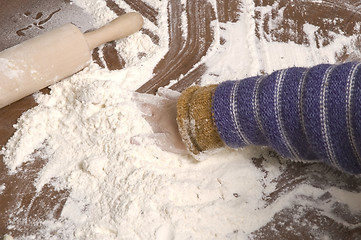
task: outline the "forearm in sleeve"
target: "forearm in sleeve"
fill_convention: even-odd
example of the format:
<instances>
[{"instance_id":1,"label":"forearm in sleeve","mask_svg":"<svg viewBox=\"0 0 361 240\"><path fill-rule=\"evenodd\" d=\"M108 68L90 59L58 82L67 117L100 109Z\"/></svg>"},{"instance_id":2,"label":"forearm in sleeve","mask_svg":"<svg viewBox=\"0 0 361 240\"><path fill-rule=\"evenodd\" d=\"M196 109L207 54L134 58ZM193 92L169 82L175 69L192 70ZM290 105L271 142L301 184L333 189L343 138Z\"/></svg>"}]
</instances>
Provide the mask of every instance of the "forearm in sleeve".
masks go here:
<instances>
[{"instance_id":1,"label":"forearm in sleeve","mask_svg":"<svg viewBox=\"0 0 361 240\"><path fill-rule=\"evenodd\" d=\"M361 174L361 124L359 120L361 116L361 67L359 63L346 63L338 65L321 64L311 68L290 68L276 71L269 75L247 78L240 81L227 81L218 85L211 94L211 101L212 121L222 142L231 147L236 148L252 144L270 146L282 155L290 158L304 160L318 160L334 166L344 171L357 174ZM194 98L193 104L198 101Z\"/></svg>"}]
</instances>

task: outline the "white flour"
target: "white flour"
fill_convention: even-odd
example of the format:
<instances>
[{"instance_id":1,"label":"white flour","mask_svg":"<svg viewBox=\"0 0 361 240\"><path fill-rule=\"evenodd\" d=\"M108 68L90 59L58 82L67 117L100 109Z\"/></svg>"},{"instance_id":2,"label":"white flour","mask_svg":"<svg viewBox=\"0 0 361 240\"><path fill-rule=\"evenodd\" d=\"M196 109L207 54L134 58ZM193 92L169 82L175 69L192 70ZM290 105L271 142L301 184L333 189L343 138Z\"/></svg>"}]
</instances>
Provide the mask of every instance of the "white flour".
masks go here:
<instances>
[{"instance_id":1,"label":"white flour","mask_svg":"<svg viewBox=\"0 0 361 240\"><path fill-rule=\"evenodd\" d=\"M7 78L12 79L19 77L21 75L22 71L16 68L16 66L14 66L14 64L7 59L3 58L0 58L0 70Z\"/></svg>"},{"instance_id":2,"label":"white flour","mask_svg":"<svg viewBox=\"0 0 361 240\"><path fill-rule=\"evenodd\" d=\"M3 184L1 185L0 186L0 194L2 194L5 189L6 188L4 184Z\"/></svg>"},{"instance_id":3,"label":"white flour","mask_svg":"<svg viewBox=\"0 0 361 240\"><path fill-rule=\"evenodd\" d=\"M139 33L117 43L117 47L126 62L126 69L109 72L93 64L82 72L51 87L51 95L36 94L36 101L40 104L23 114L16 126L17 130L3 150L4 160L10 171L16 172L18 166L27 161L33 161L34 150L38 149L36 155L49 159L36 181L36 187L39 192L45 184L50 183L58 189L69 189L70 193L59 220L49 219L43 222L43 230L31 236L23 236L23 239L130 239L247 239L251 233L271 221L275 214L285 208L296 205L317 207L330 217L338 221L331 208L337 201L347 204L352 212L361 212L361 206L357 199L361 199L361 193L352 193L333 187L324 190L304 183L284 194L271 204L267 203L265 197L276 189L277 178L282 174L284 166L276 159L267 155L268 150L250 147L243 150L224 149L213 155L203 156L207 161L197 162L191 158L162 151L149 140L145 140L139 145L132 145L130 140L133 136L149 134L151 129L132 100L132 92L152 77L153 68L166 52L168 47L167 12L167 1L148 0L147 3L158 9L161 17L158 28L147 20L144 25L161 36L159 46L153 44L147 35ZM289 43L279 43L256 39L253 35L252 11L254 7L251 1L245 1L239 22L223 24L215 27L215 34L221 35L227 42L222 46L216 42L206 58L202 59L209 67L202 84L214 83L227 79L241 78L259 73L260 69L268 71L295 65L306 66L322 62L334 62L334 55L341 43L353 41L353 37L338 36L332 44L326 48L307 47ZM77 0L73 1L93 15L97 28L115 17L102 0ZM264 172L249 159L262 155L268 158L263 164ZM9 229L16 228L17 219L9 219ZM321 198L328 191L332 197L325 202ZM137 58L137 52L145 52L147 57ZM116 1L125 9L130 10L124 2ZM313 31L311 26L305 26L305 31ZM6 186L1 185L0 194ZM304 194L313 198L303 198Z\"/></svg>"}]
</instances>

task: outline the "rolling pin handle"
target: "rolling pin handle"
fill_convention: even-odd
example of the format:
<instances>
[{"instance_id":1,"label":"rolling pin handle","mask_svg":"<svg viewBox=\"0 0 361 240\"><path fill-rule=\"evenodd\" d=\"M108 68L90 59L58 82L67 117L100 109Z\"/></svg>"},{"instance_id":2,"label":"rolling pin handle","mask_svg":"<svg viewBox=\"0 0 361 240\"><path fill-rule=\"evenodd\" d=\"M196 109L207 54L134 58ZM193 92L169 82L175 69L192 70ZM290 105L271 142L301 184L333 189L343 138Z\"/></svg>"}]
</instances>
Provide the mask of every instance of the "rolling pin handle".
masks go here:
<instances>
[{"instance_id":1,"label":"rolling pin handle","mask_svg":"<svg viewBox=\"0 0 361 240\"><path fill-rule=\"evenodd\" d=\"M142 28L143 24L143 18L139 13L133 12L132 13L128 13L120 16L115 19L106 25L96 30L89 32L85 33L84 36L88 44L90 51L102 44L108 42L126 37L138 31Z\"/></svg>"}]
</instances>

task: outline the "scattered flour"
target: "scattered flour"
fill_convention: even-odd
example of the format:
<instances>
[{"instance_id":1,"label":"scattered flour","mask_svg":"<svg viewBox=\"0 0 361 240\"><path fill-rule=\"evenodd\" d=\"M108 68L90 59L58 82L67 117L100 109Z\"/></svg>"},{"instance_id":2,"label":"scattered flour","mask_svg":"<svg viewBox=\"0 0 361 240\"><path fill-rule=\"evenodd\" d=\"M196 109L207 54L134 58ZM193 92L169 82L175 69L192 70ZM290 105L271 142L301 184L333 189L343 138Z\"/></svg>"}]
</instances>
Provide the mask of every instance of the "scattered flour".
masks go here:
<instances>
[{"instance_id":1,"label":"scattered flour","mask_svg":"<svg viewBox=\"0 0 361 240\"><path fill-rule=\"evenodd\" d=\"M6 77L10 79L14 79L20 76L22 72L22 70L16 68L16 67L12 62L7 59L3 58L0 58L0 69L1 73L5 75Z\"/></svg>"},{"instance_id":2,"label":"scattered flour","mask_svg":"<svg viewBox=\"0 0 361 240\"><path fill-rule=\"evenodd\" d=\"M160 45L153 44L147 35L138 33L116 44L127 64L125 69L110 72L94 64L72 77L52 86L50 95L36 94L35 98L39 105L24 113L15 125L16 131L3 150L4 160L10 172L15 173L20 165L39 156L49 160L39 174L35 184L37 192L50 182L57 190L68 189L70 193L59 219L49 219L41 223L43 231L18 239L153 239L247 239L251 233L270 222L275 214L283 209L294 205L317 206L333 218L331 208L337 201L345 203L355 212L361 211L360 203L354 200L361 198L361 193L352 193L333 187L325 190L302 183L270 204L264 198L275 190L277 181L283 168L278 159L268 156L262 171L250 159L261 155L267 156L268 149L248 147L242 150L225 149L213 155L204 156L208 161L195 162L191 157L177 155L160 150L152 141L145 139L138 145L130 144L133 136L151 134L151 129L132 100L132 92L152 77L152 70L168 49L167 13L167 1L148 0L147 2L160 11L159 26L155 27L150 21L144 22L147 28L156 31L160 38ZM251 37L254 26L250 1L246 1L238 23L223 23L214 30L226 40L224 46L216 42L204 61L209 67L202 84L215 83L227 79L236 79L260 73L260 68L269 71L294 65L310 65L325 61L332 62L339 45L352 39L339 36L329 47L320 49L288 43L269 42ZM78 0L73 1L94 16L96 28L115 17L102 0ZM320 200L326 191L333 196L326 204ZM140 59L136 57L138 52L145 52L148 56ZM125 9L131 10L123 1L115 1ZM11 219L9 224L15 226L17 219ZM305 26L305 30L312 32L312 26ZM304 193L313 199L303 198ZM4 190L5 186L0 186L0 193Z\"/></svg>"},{"instance_id":3,"label":"scattered flour","mask_svg":"<svg viewBox=\"0 0 361 240\"><path fill-rule=\"evenodd\" d=\"M6 187L5 184L1 184L3 185L0 185L0 196L2 194Z\"/></svg>"},{"instance_id":4,"label":"scattered flour","mask_svg":"<svg viewBox=\"0 0 361 240\"><path fill-rule=\"evenodd\" d=\"M13 237L9 235L4 235L3 240L13 240Z\"/></svg>"},{"instance_id":5,"label":"scattered flour","mask_svg":"<svg viewBox=\"0 0 361 240\"><path fill-rule=\"evenodd\" d=\"M270 6L254 8L254 0L246 0L242 2L242 11L239 17L239 21L235 23L220 23L217 30L221 37L225 38L225 42L222 46L219 42L212 52L208 54L206 61L208 69L208 74L204 75L202 84L208 84L217 83L226 80L241 79L247 77L265 73L270 73L273 71L294 66L301 67L309 67L317 64L326 63L336 63L336 55L343 51L347 48L348 52L352 57L360 59L360 51L353 51L358 48L354 46L358 39L358 33L349 37L330 32L334 39L326 47L317 47L316 40L314 36L319 27L306 23L303 26L303 30L309 40L309 44L300 45L293 42L283 43L285 42L272 41L266 38L258 38L254 35L256 26L254 16L254 11L257 10L263 14L270 14L275 10ZM267 23L276 27L279 23L279 18L277 21ZM265 35L260 27L260 35ZM277 1L274 2L275 6L277 8ZM282 16L282 12L276 13Z\"/></svg>"}]
</instances>

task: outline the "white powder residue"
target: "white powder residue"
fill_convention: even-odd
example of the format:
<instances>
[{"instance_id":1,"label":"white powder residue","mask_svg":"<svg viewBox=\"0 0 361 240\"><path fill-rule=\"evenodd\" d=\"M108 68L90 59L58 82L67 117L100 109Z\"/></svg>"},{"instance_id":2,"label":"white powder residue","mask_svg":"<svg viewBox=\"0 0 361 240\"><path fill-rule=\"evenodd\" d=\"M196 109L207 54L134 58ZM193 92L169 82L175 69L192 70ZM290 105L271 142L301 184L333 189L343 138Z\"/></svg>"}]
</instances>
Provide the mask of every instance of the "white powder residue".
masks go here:
<instances>
[{"instance_id":1,"label":"white powder residue","mask_svg":"<svg viewBox=\"0 0 361 240\"><path fill-rule=\"evenodd\" d=\"M49 220L44 223L44 230L38 234L46 239L50 239L55 231L60 238L71 239L72 235L77 239L167 239L170 235L180 239L200 236L208 238L227 236L237 230L237 236L246 236L269 221L274 212L271 208L263 208L265 203L261 200L266 191L271 192L275 187L274 178L279 177L280 171L275 170L262 183L258 180L264 176L248 159L254 150L235 151L225 150L212 156L207 156L207 160L200 163L186 157L163 152L151 142L146 140L140 145L131 145L131 138L140 134L150 134L151 130L132 100L132 93L124 89L115 81L84 78L83 72L54 86L50 95L37 95L39 105L21 117L17 126L18 130L8 144L5 153L5 161L10 169L14 170L21 163L13 160L21 156L25 162L29 160L33 149L38 149L38 155L48 158L49 162L41 171L35 185L39 191L49 182L58 189L70 189L70 195L63 209L60 222L55 220ZM275 162L268 167L277 169L279 165ZM251 214L255 216L252 220L248 219ZM23 136L32 136L31 140Z\"/></svg>"},{"instance_id":2,"label":"white powder residue","mask_svg":"<svg viewBox=\"0 0 361 240\"><path fill-rule=\"evenodd\" d=\"M117 17L115 13L109 9L106 5L106 1L100 1L98 0L94 1L74 0L72 2L84 9L85 12L90 14L94 19L93 23L95 28L98 28L103 26L108 23L112 20Z\"/></svg>"},{"instance_id":3,"label":"white powder residue","mask_svg":"<svg viewBox=\"0 0 361 240\"><path fill-rule=\"evenodd\" d=\"M241 150L222 149L212 154L204 154L199 162L190 157L165 152L158 148L152 140L145 138L137 145L132 144L131 138L152 134L151 128L132 99L133 91L152 77L155 65L168 50L167 1L147 0L147 4L159 10L158 27L146 19L144 26L159 35L159 45L153 43L147 35L140 32L116 42L116 48L126 63L126 68L114 71L103 70L94 64L72 77L52 86L50 95L36 94L37 106L22 115L15 126L16 131L2 151L6 165L14 175L21 164L41 157L48 160L35 181L36 192L40 192L49 183L58 190L68 190L69 194L59 219L50 218L35 224L43 226L40 231L16 239L148 239L248 239L253 232L268 224L279 211L298 205L305 208L310 206L321 210L329 217L344 224L333 211L334 205L339 202L347 205L350 211L360 212L359 193L353 193L334 187L323 189L305 183L299 184L283 193L272 202L266 197L278 190L277 182L284 171L282 161L269 155L267 148L248 147ZM257 74L262 70L269 71L294 65L307 66L323 61L334 62L334 54L341 44L350 44L352 37L335 36L335 41L325 48L318 49L312 45L308 47L291 43L280 43L257 39L254 35L253 5L246 1L238 23L214 24L214 36L221 36L226 40L223 45L215 42L202 60L209 67L202 84L215 83L228 79L237 79ZM74 2L94 17L95 25L99 27L115 17L103 0L75 0ZM10 228L16 229L17 224L25 224L15 217L8 220ZM127 11L133 11L124 1L113 1ZM252 159L261 155L264 159L258 168ZM304 31L312 36L313 27L307 24ZM138 58L138 52L146 53L144 57ZM6 187L0 185L0 194ZM325 193L331 196L324 201ZM295 214L295 222L300 215ZM184 23L187 16L182 16Z\"/></svg>"},{"instance_id":4,"label":"white powder residue","mask_svg":"<svg viewBox=\"0 0 361 240\"><path fill-rule=\"evenodd\" d=\"M158 43L154 43L146 33L138 32L126 38L115 41L116 43L115 49L125 62L126 69L119 71L95 70L99 72L94 73L102 79L123 79L120 83L124 89L128 89L134 91L138 88L153 76L153 69L159 61L166 53L168 49L169 37L168 32L167 1L149 1L148 4L158 11L157 26L146 18L144 18L144 24L143 28L152 31L154 35L159 37ZM106 6L106 1L102 0L96 0L92 1L84 0L74 0L73 2L84 9L94 20L94 27L97 29L117 17L111 9ZM114 1L118 6L120 8L133 13L135 10L130 8L124 1ZM101 61L103 56L103 46L99 46L99 54ZM144 57L139 57L139 53L144 54ZM100 72L102 72L100 77Z\"/></svg>"},{"instance_id":5,"label":"white powder residue","mask_svg":"<svg viewBox=\"0 0 361 240\"><path fill-rule=\"evenodd\" d=\"M219 28L220 36L225 40L224 44L215 46L213 51L205 61L208 67L207 74L203 76L202 84L208 84L217 83L228 80L240 79L265 73L270 73L273 71L294 66L301 67L309 67L317 64L326 63L336 63L336 55L346 49L349 54L351 59L358 59L360 53L353 50L359 36L357 34L348 37L343 35L330 32L333 39L327 46L321 47L316 46L315 32L320 28L308 23L303 25L303 30L310 42L308 45L302 45L291 42L286 43L268 40L264 38L259 39L255 37L255 30L254 7L254 1L244 1L243 6L244 12L240 12L239 21L235 23L220 23ZM257 10L264 14L270 12L279 5L275 2L275 6L258 7ZM270 25L275 26L279 25L282 18L282 11L277 13L281 17L268 23ZM262 28L260 28L261 34L262 36Z\"/></svg>"},{"instance_id":6,"label":"white powder residue","mask_svg":"<svg viewBox=\"0 0 361 240\"><path fill-rule=\"evenodd\" d=\"M13 237L9 235L4 235L3 238L3 240L13 240Z\"/></svg>"},{"instance_id":7,"label":"white powder residue","mask_svg":"<svg viewBox=\"0 0 361 240\"><path fill-rule=\"evenodd\" d=\"M8 79L14 79L19 77L23 72L24 71L18 68L8 59L4 58L0 58L0 72L5 75Z\"/></svg>"},{"instance_id":8,"label":"white powder residue","mask_svg":"<svg viewBox=\"0 0 361 240\"><path fill-rule=\"evenodd\" d=\"M354 212L360 211L361 207L361 200L360 202L361 197L361 193L351 192L336 188L333 187L329 189L330 194L332 195L335 200L336 201L341 202L345 204L347 204L351 211L356 211Z\"/></svg>"},{"instance_id":9,"label":"white powder residue","mask_svg":"<svg viewBox=\"0 0 361 240\"><path fill-rule=\"evenodd\" d=\"M0 196L2 194L6 187L5 184L1 184L3 185L0 185Z\"/></svg>"}]
</instances>

